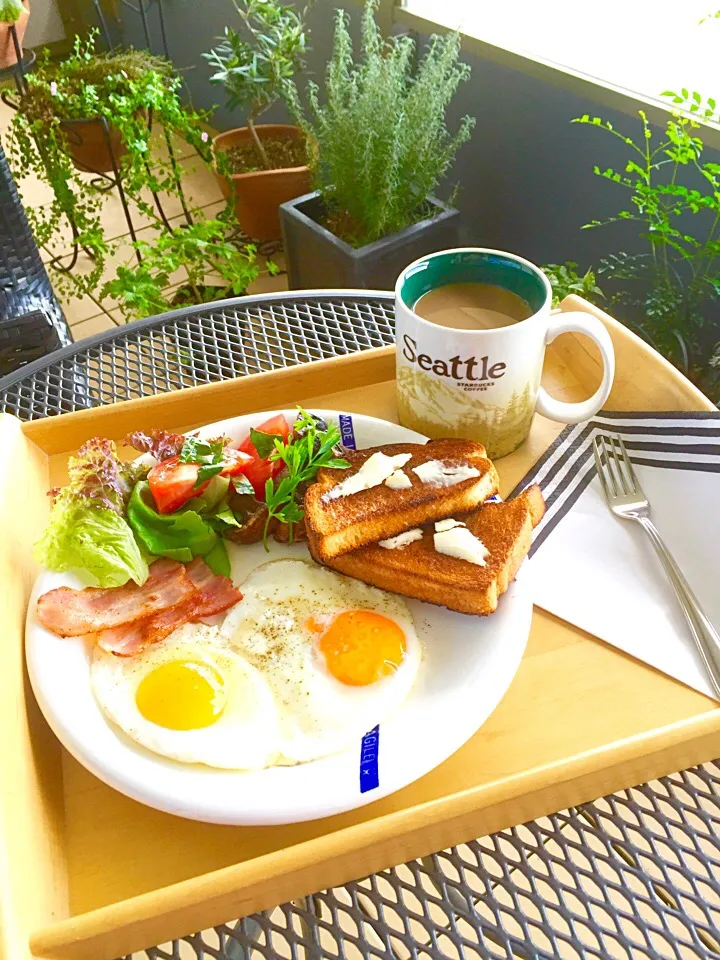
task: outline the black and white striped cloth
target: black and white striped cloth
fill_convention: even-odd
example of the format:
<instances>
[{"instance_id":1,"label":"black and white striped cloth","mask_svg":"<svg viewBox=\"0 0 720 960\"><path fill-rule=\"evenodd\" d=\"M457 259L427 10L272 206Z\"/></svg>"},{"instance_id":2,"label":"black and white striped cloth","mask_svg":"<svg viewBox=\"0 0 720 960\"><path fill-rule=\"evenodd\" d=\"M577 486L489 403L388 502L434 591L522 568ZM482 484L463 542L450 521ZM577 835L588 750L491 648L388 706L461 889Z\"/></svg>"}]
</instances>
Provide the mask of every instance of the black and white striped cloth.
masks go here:
<instances>
[{"instance_id":1,"label":"black and white striped cloth","mask_svg":"<svg viewBox=\"0 0 720 960\"><path fill-rule=\"evenodd\" d=\"M535 531L529 570L535 604L710 696L711 688L671 588L646 536L637 524L615 518L606 506L596 474L591 442L598 433L621 434L651 505L653 519L710 618L720 629L720 411L689 413L605 413L588 422L566 428L516 488L516 493L534 481L540 485L548 505L545 518Z\"/></svg>"},{"instance_id":2,"label":"black and white striped cloth","mask_svg":"<svg viewBox=\"0 0 720 960\"><path fill-rule=\"evenodd\" d=\"M593 438L599 433L615 433L621 435L634 463L647 466L709 472L720 472L720 411L678 413L605 413L583 423L567 427L516 487L511 497L532 483L539 483L546 501L546 516L535 532L532 554L538 549L588 486L596 473L592 449Z\"/></svg>"}]
</instances>

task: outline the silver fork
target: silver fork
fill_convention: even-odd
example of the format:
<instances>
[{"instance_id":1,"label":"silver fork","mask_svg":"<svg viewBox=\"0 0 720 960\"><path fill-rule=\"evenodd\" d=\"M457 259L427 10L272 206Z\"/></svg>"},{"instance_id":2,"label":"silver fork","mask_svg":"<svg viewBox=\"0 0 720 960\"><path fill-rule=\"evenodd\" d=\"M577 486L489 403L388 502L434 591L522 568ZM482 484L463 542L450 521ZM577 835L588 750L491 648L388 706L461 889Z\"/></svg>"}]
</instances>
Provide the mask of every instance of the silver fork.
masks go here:
<instances>
[{"instance_id":1,"label":"silver fork","mask_svg":"<svg viewBox=\"0 0 720 960\"><path fill-rule=\"evenodd\" d=\"M672 585L708 674L713 689L720 698L720 637L705 613L652 522L649 502L641 487L623 441L621 437L600 434L594 438L593 449L598 474L607 504L615 516L639 523L648 535Z\"/></svg>"}]
</instances>

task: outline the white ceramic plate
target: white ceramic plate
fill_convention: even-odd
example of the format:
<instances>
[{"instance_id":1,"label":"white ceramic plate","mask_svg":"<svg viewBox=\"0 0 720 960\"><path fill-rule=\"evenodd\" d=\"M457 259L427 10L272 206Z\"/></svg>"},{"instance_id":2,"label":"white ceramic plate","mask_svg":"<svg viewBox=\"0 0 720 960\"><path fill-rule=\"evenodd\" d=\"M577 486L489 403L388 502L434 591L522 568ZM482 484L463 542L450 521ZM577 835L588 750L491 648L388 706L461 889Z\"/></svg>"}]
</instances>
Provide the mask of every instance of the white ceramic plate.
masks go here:
<instances>
[{"instance_id":1,"label":"white ceramic plate","mask_svg":"<svg viewBox=\"0 0 720 960\"><path fill-rule=\"evenodd\" d=\"M415 686L400 710L380 727L379 737L364 740L363 779L365 790L361 792L361 742L341 754L293 767L278 767L256 772L227 771L169 761L135 744L107 720L93 697L89 680L89 653L82 638L62 639L40 627L35 617L36 597L58 585L83 586L71 575L43 572L37 580L28 611L26 643L28 670L37 700L54 733L75 758L104 782L138 801L176 815L213 823L243 825L280 824L324 817L356 808L393 793L429 772L458 750L482 725L502 699L520 663L529 633L532 605L521 576L500 601L498 612L488 618L472 617L416 601L408 601L423 648L423 659ZM395 442L424 441L425 437L391 423L359 415L351 416L357 448ZM280 557L308 557L302 544L290 547L272 543L269 556L260 544L232 548L233 578L239 584L257 565ZM239 441L271 414L261 413L227 420L203 428L205 436L226 435ZM341 415L327 411L313 411L336 423ZM377 786L369 788L377 764ZM285 412L292 423L296 410Z\"/></svg>"}]
</instances>

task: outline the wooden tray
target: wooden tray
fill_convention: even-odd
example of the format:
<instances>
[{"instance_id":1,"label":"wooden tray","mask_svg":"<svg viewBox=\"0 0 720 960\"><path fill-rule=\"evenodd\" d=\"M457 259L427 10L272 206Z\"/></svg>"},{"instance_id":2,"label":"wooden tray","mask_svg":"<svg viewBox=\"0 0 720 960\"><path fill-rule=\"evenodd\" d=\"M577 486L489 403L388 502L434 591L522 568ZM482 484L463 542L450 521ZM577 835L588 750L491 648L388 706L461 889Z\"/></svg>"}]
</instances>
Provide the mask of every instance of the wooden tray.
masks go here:
<instances>
[{"instance_id":1,"label":"wooden tray","mask_svg":"<svg viewBox=\"0 0 720 960\"><path fill-rule=\"evenodd\" d=\"M0 656L0 958L57 960L106 960L371 873L430 852L720 756L720 711L712 701L543 612L536 611L528 651L504 701L477 735L441 767L401 792L354 812L316 822L281 827L232 828L185 821L136 804L93 778L60 747L39 714L24 672L22 647L27 597L36 572L30 550L46 522L48 485L62 482L67 454L95 433L119 439L131 428L165 427L183 429L251 411L303 404L395 418L393 349L382 349L25 424L7 415L0 418L0 622L3 627ZM712 404L663 359L612 319L572 296L563 309L590 309L606 323L616 346L618 373L608 409L647 410L713 409ZM548 353L544 381L554 395L573 401L589 394L599 381L599 360L588 340L565 334ZM524 448L499 463L504 493L510 490L562 428L538 417Z\"/></svg>"}]
</instances>

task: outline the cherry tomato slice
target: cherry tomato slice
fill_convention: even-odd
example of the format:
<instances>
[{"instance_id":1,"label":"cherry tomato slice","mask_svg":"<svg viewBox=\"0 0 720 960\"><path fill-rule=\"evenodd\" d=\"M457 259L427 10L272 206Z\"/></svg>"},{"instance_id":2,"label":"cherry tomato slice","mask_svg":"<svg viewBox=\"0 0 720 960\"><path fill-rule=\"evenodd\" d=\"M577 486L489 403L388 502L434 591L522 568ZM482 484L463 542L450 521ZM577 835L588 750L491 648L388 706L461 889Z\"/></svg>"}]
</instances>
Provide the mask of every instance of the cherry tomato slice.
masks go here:
<instances>
[{"instance_id":1,"label":"cherry tomato slice","mask_svg":"<svg viewBox=\"0 0 720 960\"><path fill-rule=\"evenodd\" d=\"M249 453L239 450L227 448L224 452L224 458L225 464L221 473L222 476L233 476L244 472L245 468L249 466L255 458Z\"/></svg>"},{"instance_id":2,"label":"cherry tomato slice","mask_svg":"<svg viewBox=\"0 0 720 960\"><path fill-rule=\"evenodd\" d=\"M159 514L171 513L177 510L193 497L201 494L209 484L209 480L196 487L200 467L198 464L184 463L176 456L158 464L151 469L148 475L148 482ZM220 475L231 476L241 473L255 461L250 454L237 450L229 449L224 452L225 463Z\"/></svg>"},{"instance_id":3,"label":"cherry tomato slice","mask_svg":"<svg viewBox=\"0 0 720 960\"><path fill-rule=\"evenodd\" d=\"M259 457L256 449L248 436L238 446L239 451L252 455L253 460L242 471L252 485L257 499L261 501L265 501L265 487L267 479L276 477L282 470L285 465L280 461L270 461ZM278 414L268 419L255 429L263 433L280 436L286 441L290 434L290 425L283 414Z\"/></svg>"},{"instance_id":4,"label":"cherry tomato slice","mask_svg":"<svg viewBox=\"0 0 720 960\"><path fill-rule=\"evenodd\" d=\"M198 495L207 484L195 490L194 485L197 480L199 468L197 464L181 463L177 455L155 465L148 474L148 482L159 514L166 514L171 513L178 509L193 496Z\"/></svg>"}]
</instances>

